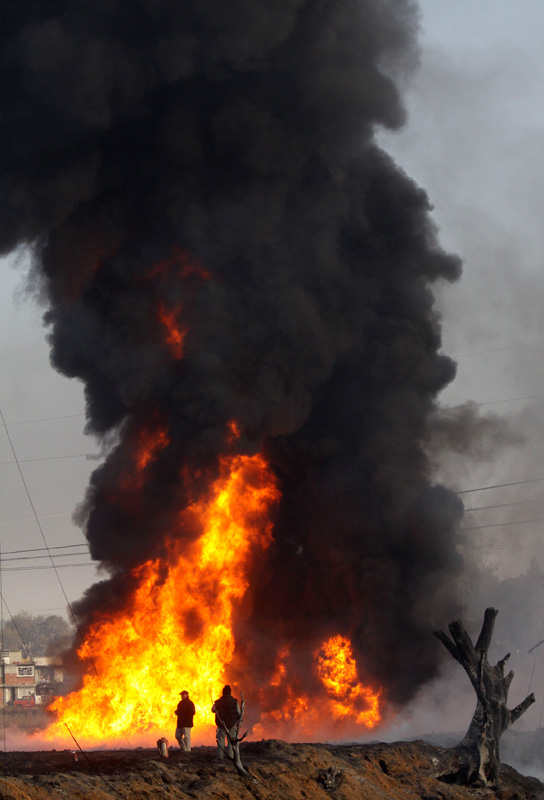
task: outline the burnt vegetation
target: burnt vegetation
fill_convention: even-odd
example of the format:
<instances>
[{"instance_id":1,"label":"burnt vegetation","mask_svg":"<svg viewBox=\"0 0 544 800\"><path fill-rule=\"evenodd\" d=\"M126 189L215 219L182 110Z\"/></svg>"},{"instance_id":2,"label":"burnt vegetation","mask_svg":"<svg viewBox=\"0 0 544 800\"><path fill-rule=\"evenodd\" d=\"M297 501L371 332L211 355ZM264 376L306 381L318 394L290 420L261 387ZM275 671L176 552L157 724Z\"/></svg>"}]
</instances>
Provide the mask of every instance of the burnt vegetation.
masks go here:
<instances>
[{"instance_id":1,"label":"burnt vegetation","mask_svg":"<svg viewBox=\"0 0 544 800\"><path fill-rule=\"evenodd\" d=\"M441 781L468 784L479 784L496 788L499 782L500 760L499 745L501 736L507 728L514 724L535 700L534 694L530 694L512 710L507 709L508 692L514 676L513 670L505 674L505 664L511 654L506 654L494 667L488 663L487 655L498 610L489 607L485 613L484 621L477 642L473 644L460 619L449 624L450 637L442 631L434 633L466 672L476 693L477 705L469 728L464 738L454 750L453 766L441 776Z\"/></svg>"}]
</instances>

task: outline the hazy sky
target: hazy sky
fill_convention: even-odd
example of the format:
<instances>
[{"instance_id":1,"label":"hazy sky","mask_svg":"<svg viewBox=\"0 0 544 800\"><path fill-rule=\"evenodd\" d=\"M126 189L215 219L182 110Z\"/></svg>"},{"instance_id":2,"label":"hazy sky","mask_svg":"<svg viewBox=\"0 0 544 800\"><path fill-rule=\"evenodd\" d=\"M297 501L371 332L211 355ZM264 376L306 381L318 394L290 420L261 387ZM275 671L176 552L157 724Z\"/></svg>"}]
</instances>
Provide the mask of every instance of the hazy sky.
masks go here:
<instances>
[{"instance_id":1,"label":"hazy sky","mask_svg":"<svg viewBox=\"0 0 544 800\"><path fill-rule=\"evenodd\" d=\"M488 404L480 410L507 416L514 429L525 434L525 445L497 452L482 462L457 456L444 460L437 473L461 489L544 477L541 434L544 398L504 401L544 393L540 362L544 355L544 324L542 317L541 254L544 250L544 230L540 220L544 184L542 95L544 64L540 40L544 22L544 4L529 0L423 0L420 69L405 89L409 123L400 133L379 135L383 145L431 197L444 246L464 256L466 273L460 284L439 289L444 321L444 350L459 357L459 377L442 398L447 406L471 401ZM81 385L56 375L50 367L39 307L21 291L26 262L23 255L18 267L6 258L0 277L1 374L0 409L20 464L15 464L6 430L0 428L0 544L6 560L10 551L45 547L34 517L34 507L49 547L83 543L82 532L71 523L71 513L82 498L94 461L87 457L97 451L97 443L83 436L84 417ZM5 561L2 578L3 593L11 612L62 613L66 605L63 590L72 601L96 578L93 566L63 566L89 561L83 556L57 558L63 589L47 560ZM500 529L483 529L475 538L481 560L508 575L526 570L532 552L539 554L540 522ZM544 484L535 483L497 492L483 492L467 496L478 506L542 498ZM544 515L537 506L505 509L512 519L534 519ZM490 512L470 524L491 524Z\"/></svg>"},{"instance_id":2,"label":"hazy sky","mask_svg":"<svg viewBox=\"0 0 544 800\"><path fill-rule=\"evenodd\" d=\"M0 540L5 563L2 573L3 595L12 614L24 609L34 613L64 613L66 601L49 559L12 561L16 556L7 552L46 546L34 516L34 508L49 548L84 542L83 533L70 522L73 510L82 497L95 461L87 460L86 455L97 451L96 442L83 435L84 405L81 384L65 379L52 370L49 363L49 352L41 322L42 310L21 294L23 263L15 270L10 259L6 259L2 269L0 300L0 325L2 329L0 355L2 381L0 389L0 409L9 433L9 439L4 426L0 429ZM90 561L88 557L63 557L58 558L58 572L69 600L76 599L96 574L94 567L59 567L65 563L79 564ZM40 553L19 553L27 559ZM20 464L14 463L12 444ZM81 553L88 549L84 546L72 549Z\"/></svg>"},{"instance_id":3,"label":"hazy sky","mask_svg":"<svg viewBox=\"0 0 544 800\"><path fill-rule=\"evenodd\" d=\"M544 69L540 34L544 20L544 4L524 0L515 4L504 0L425 0L422 5L421 67L406 91L409 123L400 133L381 135L382 144L431 197L443 244L464 258L464 276L458 284L439 291L444 321L444 350L458 358L458 377L441 397L446 406L472 401L480 404L479 413L505 416L513 432L524 437L523 445L506 449L489 449L489 457L479 463L462 456L445 459L438 474L459 490L544 477L543 459L544 381L540 364L544 356L544 337L542 263L544 233L541 218L544 196L544 116L542 100ZM526 571L532 553L544 564L539 522L476 530L471 543L484 564L497 569L502 576ZM465 495L467 508L541 499L544 493L544 483L533 483ZM539 504L487 510L468 516L465 526L489 525L499 521L530 520L544 518L544 505Z\"/></svg>"},{"instance_id":4,"label":"hazy sky","mask_svg":"<svg viewBox=\"0 0 544 800\"><path fill-rule=\"evenodd\" d=\"M466 515L463 526L476 529L467 532L467 555L502 578L526 573L533 555L544 569L542 530L544 523L544 482L518 483L544 477L544 377L541 366L544 356L543 279L544 230L541 219L544 202L544 109L542 101L544 68L540 37L544 22L544 4L529 0L513 3L508 0L426 0L422 2L421 66L406 92L409 123L400 133L380 135L383 146L429 194L443 245L464 257L463 280L440 291L445 352L458 357L458 377L441 397L445 407L473 401L481 415L498 415L521 440L516 447L502 448L488 440L486 458L446 455L437 474L458 490L510 483L516 484L462 495L467 508L480 509ZM544 615L544 590L538 578L523 588L505 583L504 590L484 599L477 581L466 580L465 597L470 609L469 629L480 625L486 603L499 607L491 662L511 650L515 678L511 694L512 707L534 689L537 701L515 727L525 730L542 725L544 688L541 649L529 655L526 650L542 638ZM420 730L467 729L475 700L465 677L454 663L446 667L448 678L427 687L391 732L392 739Z\"/></svg>"}]
</instances>

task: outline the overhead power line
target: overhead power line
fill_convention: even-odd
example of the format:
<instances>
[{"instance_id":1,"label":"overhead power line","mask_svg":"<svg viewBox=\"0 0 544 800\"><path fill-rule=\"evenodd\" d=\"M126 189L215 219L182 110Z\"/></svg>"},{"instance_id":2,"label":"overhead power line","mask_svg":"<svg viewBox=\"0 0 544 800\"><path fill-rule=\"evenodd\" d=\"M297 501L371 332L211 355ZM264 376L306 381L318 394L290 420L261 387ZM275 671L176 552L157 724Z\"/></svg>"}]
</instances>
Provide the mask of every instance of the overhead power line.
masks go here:
<instances>
[{"instance_id":1,"label":"overhead power line","mask_svg":"<svg viewBox=\"0 0 544 800\"><path fill-rule=\"evenodd\" d=\"M446 406L440 409L444 413L448 413L463 408L481 407L486 405L497 404L522 400L539 398L544 396L544 392L522 396L478 402L474 401L468 401L451 406Z\"/></svg>"},{"instance_id":2,"label":"overhead power line","mask_svg":"<svg viewBox=\"0 0 544 800\"><path fill-rule=\"evenodd\" d=\"M33 571L54 569L55 571L62 569L66 569L86 567L95 568L96 564L93 562L88 562L86 563L66 564L54 565L42 565L6 567L2 569L3 573L18 571Z\"/></svg>"},{"instance_id":3,"label":"overhead power line","mask_svg":"<svg viewBox=\"0 0 544 800\"><path fill-rule=\"evenodd\" d=\"M544 396L543 392L539 393L522 396L496 400L481 402L477 402L473 405L479 406L509 402L517 401L522 400L539 398Z\"/></svg>"},{"instance_id":4,"label":"overhead power line","mask_svg":"<svg viewBox=\"0 0 544 800\"><path fill-rule=\"evenodd\" d=\"M24 488L38 528L40 532L46 550L50 549L42 526L40 521L26 481L23 474L9 431L5 425L3 413L0 408L0 419L5 430L8 441ZM62 592L75 624L80 635L83 640L81 632L61 580L57 573L57 579ZM57 572L57 568L55 567L51 554L50 556L52 568Z\"/></svg>"},{"instance_id":5,"label":"overhead power line","mask_svg":"<svg viewBox=\"0 0 544 800\"><path fill-rule=\"evenodd\" d=\"M496 504L480 507L466 508L464 509L465 513L477 511L484 510L514 506L519 505L535 504L544 502L544 498L539 498L541 499L519 501L508 503Z\"/></svg>"},{"instance_id":6,"label":"overhead power line","mask_svg":"<svg viewBox=\"0 0 544 800\"><path fill-rule=\"evenodd\" d=\"M8 562L16 562L32 560L38 560L46 558L50 558L48 554L41 554L43 555L23 556L17 556L13 558L6 558L2 555L0 558L0 565ZM78 556L89 556L88 552L72 552L70 553L56 553L54 556L55 559L68 557L71 558Z\"/></svg>"},{"instance_id":7,"label":"overhead power line","mask_svg":"<svg viewBox=\"0 0 544 800\"><path fill-rule=\"evenodd\" d=\"M492 528L509 526L525 524L544 521L544 518L538 518L534 519L524 520L519 521L503 522L499 523L476 526L467 527L458 529L461 531L476 530L486 528Z\"/></svg>"},{"instance_id":8,"label":"overhead power line","mask_svg":"<svg viewBox=\"0 0 544 800\"><path fill-rule=\"evenodd\" d=\"M497 488L501 488L509 486L519 485L531 483L544 482L544 478L539 478L537 479L531 479L519 481L500 484L487 486L462 490L455 492L457 494L461 494L492 489Z\"/></svg>"},{"instance_id":9,"label":"overhead power line","mask_svg":"<svg viewBox=\"0 0 544 800\"><path fill-rule=\"evenodd\" d=\"M80 547L88 547L87 542L81 542L77 544L72 544L60 546L56 546L47 548L30 548L18 550L10 551L3 551L1 554L2 559L4 555L10 555L19 553L23 553L43 551L48 551Z\"/></svg>"},{"instance_id":10,"label":"overhead power line","mask_svg":"<svg viewBox=\"0 0 544 800\"><path fill-rule=\"evenodd\" d=\"M5 423L6 427L9 427L17 425L51 421L60 420L72 418L84 417L86 415L83 413L74 414L57 416L45 418L41 418L22 420L10 422Z\"/></svg>"},{"instance_id":11,"label":"overhead power line","mask_svg":"<svg viewBox=\"0 0 544 800\"><path fill-rule=\"evenodd\" d=\"M75 458L85 458L88 460L97 460L105 456L101 453L88 453L84 454L79 454L50 457L23 459L19 459L11 461L4 461L0 462L0 465L28 463L42 461L61 460Z\"/></svg>"},{"instance_id":12,"label":"overhead power line","mask_svg":"<svg viewBox=\"0 0 544 800\"><path fill-rule=\"evenodd\" d=\"M470 352L466 353L453 355L452 358L460 358L489 353L498 352L532 346L536 346L544 344L544 340L538 340L538 341L519 344L515 345L505 346L498 348L493 348L481 351Z\"/></svg>"},{"instance_id":13,"label":"overhead power line","mask_svg":"<svg viewBox=\"0 0 544 800\"><path fill-rule=\"evenodd\" d=\"M31 509L42 538L45 549L49 551L50 548L46 538L44 530L42 526L20 464L19 463L13 442L9 431L5 424L4 416L0 407L0 420L5 430L11 451L15 460L20 477ZM10 571L30 569L53 569L75 626L83 645L87 647L86 643L63 584L58 571L63 567L55 564L52 553L50 551L49 555L51 566L16 567L6 568L6 571ZM98 672L91 654L89 654L89 659L98 677ZM66 568L74 568L69 565L62 565Z\"/></svg>"}]
</instances>

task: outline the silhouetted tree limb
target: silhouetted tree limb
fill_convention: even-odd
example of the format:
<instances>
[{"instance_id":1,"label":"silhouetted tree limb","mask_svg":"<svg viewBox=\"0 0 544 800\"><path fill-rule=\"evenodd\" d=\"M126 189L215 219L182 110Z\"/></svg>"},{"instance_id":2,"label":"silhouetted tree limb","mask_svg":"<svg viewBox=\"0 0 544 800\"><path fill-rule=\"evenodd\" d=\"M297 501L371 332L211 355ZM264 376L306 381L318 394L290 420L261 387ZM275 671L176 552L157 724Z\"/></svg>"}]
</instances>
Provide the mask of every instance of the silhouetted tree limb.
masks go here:
<instances>
[{"instance_id":1,"label":"silhouetted tree limb","mask_svg":"<svg viewBox=\"0 0 544 800\"><path fill-rule=\"evenodd\" d=\"M487 653L491 643L494 625L498 610L490 607L485 612L483 625L475 647L460 620L454 621L448 626L451 638L441 630L434 633L466 671L476 693L477 705L472 721L464 738L454 750L456 764L454 770L440 777L443 781L467 784L480 782L486 786L497 787L500 766L499 743L501 734L518 719L535 700L533 693L511 711L507 707L507 694L514 675L511 670L505 677L504 670L509 653L493 667L487 662Z\"/></svg>"}]
</instances>

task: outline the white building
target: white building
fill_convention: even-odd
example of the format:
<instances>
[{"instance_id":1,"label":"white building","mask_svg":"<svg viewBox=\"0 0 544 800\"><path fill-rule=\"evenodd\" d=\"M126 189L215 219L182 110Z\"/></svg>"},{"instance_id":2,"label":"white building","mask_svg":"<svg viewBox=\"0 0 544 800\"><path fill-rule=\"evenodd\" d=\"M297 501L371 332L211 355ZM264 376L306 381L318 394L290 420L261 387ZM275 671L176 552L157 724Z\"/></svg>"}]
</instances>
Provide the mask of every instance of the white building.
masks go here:
<instances>
[{"instance_id":1,"label":"white building","mask_svg":"<svg viewBox=\"0 0 544 800\"><path fill-rule=\"evenodd\" d=\"M12 651L3 650L0 667L0 689L0 705L10 705L27 697L32 697L36 705L47 705L53 697L60 693L64 677L61 657L47 657L23 658L21 650Z\"/></svg>"}]
</instances>

